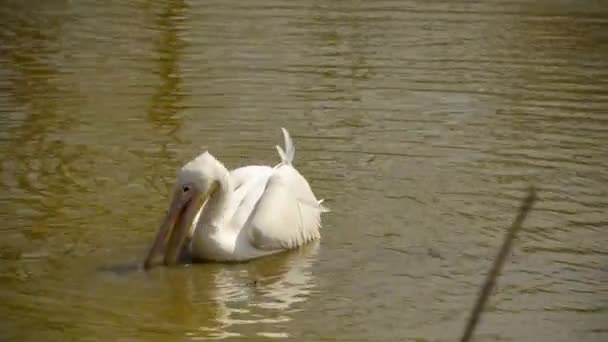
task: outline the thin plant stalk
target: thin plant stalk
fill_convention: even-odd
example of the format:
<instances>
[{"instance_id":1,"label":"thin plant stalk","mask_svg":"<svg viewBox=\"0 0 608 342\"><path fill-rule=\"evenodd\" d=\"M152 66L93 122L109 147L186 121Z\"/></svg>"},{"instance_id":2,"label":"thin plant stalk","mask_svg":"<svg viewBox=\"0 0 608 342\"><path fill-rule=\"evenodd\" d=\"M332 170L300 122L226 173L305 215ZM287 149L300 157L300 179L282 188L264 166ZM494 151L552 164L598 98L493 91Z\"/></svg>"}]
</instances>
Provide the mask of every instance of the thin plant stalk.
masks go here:
<instances>
[{"instance_id":1,"label":"thin plant stalk","mask_svg":"<svg viewBox=\"0 0 608 342\"><path fill-rule=\"evenodd\" d=\"M470 315L460 342L469 342L480 319L481 314L490 295L506 259L509 253L514 239L517 233L521 228L524 221L531 209L533 204L537 198L535 187L530 187L527 196L523 201L520 207L516 218L506 233L502 245L484 282L479 295Z\"/></svg>"}]
</instances>

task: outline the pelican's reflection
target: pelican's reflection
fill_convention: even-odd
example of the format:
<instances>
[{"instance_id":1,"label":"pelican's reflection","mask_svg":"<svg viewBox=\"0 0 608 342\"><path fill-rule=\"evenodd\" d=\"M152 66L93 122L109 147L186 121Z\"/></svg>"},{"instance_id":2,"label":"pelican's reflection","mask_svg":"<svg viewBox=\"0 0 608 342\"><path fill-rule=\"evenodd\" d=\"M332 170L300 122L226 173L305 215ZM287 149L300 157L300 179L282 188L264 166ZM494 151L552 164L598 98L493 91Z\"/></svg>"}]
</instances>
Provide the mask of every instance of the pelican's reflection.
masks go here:
<instances>
[{"instance_id":1,"label":"pelican's reflection","mask_svg":"<svg viewBox=\"0 0 608 342\"><path fill-rule=\"evenodd\" d=\"M289 337L285 323L293 319L293 313L299 311L296 304L306 301L314 290L316 283L312 268L319 250L319 242L316 241L297 250L263 258L246 264L230 265L218 264L194 265L183 272L171 272L171 286L174 290L172 301L180 307L178 315L182 324L186 325L188 331L186 335L191 338L220 339L231 337L255 335L269 337Z\"/></svg>"}]
</instances>

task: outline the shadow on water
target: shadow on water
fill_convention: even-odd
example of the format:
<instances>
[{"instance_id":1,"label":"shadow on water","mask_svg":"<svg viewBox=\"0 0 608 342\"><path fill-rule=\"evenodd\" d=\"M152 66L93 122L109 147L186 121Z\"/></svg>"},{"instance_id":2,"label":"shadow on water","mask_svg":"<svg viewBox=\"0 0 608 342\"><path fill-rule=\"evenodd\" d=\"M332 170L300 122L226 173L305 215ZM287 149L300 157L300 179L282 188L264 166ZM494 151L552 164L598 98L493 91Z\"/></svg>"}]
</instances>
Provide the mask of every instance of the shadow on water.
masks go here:
<instances>
[{"instance_id":1,"label":"shadow on water","mask_svg":"<svg viewBox=\"0 0 608 342\"><path fill-rule=\"evenodd\" d=\"M182 86L180 60L185 43L180 36L183 30L185 13L188 9L183 0L169 0L164 2L166 7L157 15L156 24L159 35L156 58L158 66L158 75L160 79L160 83L156 92L151 99L148 114L149 121L165 136L169 137L174 141L178 141L177 134L182 124L181 120L178 116L179 112L184 108L182 104L185 96ZM165 145L162 150L167 153Z\"/></svg>"},{"instance_id":2,"label":"shadow on water","mask_svg":"<svg viewBox=\"0 0 608 342\"><path fill-rule=\"evenodd\" d=\"M107 272L122 276L124 275L128 275L135 272L145 272L145 269L143 268L141 263L133 262L129 263L120 263L109 265L104 265L97 268L98 271L103 272Z\"/></svg>"},{"instance_id":3,"label":"shadow on water","mask_svg":"<svg viewBox=\"0 0 608 342\"><path fill-rule=\"evenodd\" d=\"M178 134L183 123L179 113L185 108L183 104L186 97L182 84L182 71L180 67L180 59L183 54L183 50L186 44L181 36L183 32L188 8L183 0L168 0L158 4L161 12L155 15L154 24L159 35L154 56L155 62L158 68L155 72L159 82L154 93L150 99L147 114L147 119L151 124L157 136L157 143L161 145L154 150L150 167L154 168L159 161L178 167L175 152L170 145L182 145ZM172 187L171 180L160 177L166 188ZM148 180L148 184L154 187L157 180Z\"/></svg>"},{"instance_id":4,"label":"shadow on water","mask_svg":"<svg viewBox=\"0 0 608 342\"><path fill-rule=\"evenodd\" d=\"M3 148L7 153L2 165L5 170L11 170L10 177L2 176L3 195L17 204L17 213L29 213L25 216L21 215L9 224L13 228L19 227L19 231L30 241L40 240L45 241L55 233L48 227L56 227L69 220L65 214L65 207L69 207L69 203L64 202L66 197L64 191L71 189L82 189L73 177L74 163L80 159L85 152L81 149L68 146L63 139L64 134L76 123L70 112L78 103L66 99L76 99L70 85L61 82L62 49L57 39L66 18L62 15L47 15L40 13L35 9L21 8L12 16L2 16L1 49L5 58L3 61L10 73L7 82L10 82L9 93L20 109L11 113L13 125L9 129L10 140ZM46 252L36 252L42 255Z\"/></svg>"},{"instance_id":5,"label":"shadow on water","mask_svg":"<svg viewBox=\"0 0 608 342\"><path fill-rule=\"evenodd\" d=\"M4 330L0 336L15 336L24 331L16 327L23 323L33 329L53 329L52 318L44 317L38 320L25 321L47 301L46 291L33 286L39 283L40 275L48 275L61 268L61 258L73 258L75 245L82 239L82 234L70 231L66 226L82 223L74 214L79 202L70 200L66 193L83 191L83 187L76 181L77 164L86 152L78 146L70 145L64 140L66 133L77 124L73 114L78 102L74 89L70 84L64 82L62 66L66 57L59 41L63 24L69 19L62 13L60 4L43 4L39 7L26 5L22 7L20 2L7 2L0 11L0 66L9 76L3 80L9 86L4 96L16 105L3 113L1 130L11 138L1 145L3 156L0 181L2 200L11 205L3 205L0 214L5 220L1 230L3 235L0 245L0 268L2 275L0 282L4 289L12 289L0 292L0 298L7 310L12 310L13 329ZM44 13L52 7L58 12Z\"/></svg>"}]
</instances>

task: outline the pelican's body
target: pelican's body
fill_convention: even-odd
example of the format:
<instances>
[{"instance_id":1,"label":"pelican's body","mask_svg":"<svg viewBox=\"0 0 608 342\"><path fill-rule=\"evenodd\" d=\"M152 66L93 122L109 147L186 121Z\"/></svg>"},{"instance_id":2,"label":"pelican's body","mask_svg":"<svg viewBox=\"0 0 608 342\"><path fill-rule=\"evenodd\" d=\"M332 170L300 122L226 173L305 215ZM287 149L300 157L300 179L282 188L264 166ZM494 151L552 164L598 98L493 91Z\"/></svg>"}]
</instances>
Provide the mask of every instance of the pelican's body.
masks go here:
<instances>
[{"instance_id":1,"label":"pelican's body","mask_svg":"<svg viewBox=\"0 0 608 342\"><path fill-rule=\"evenodd\" d=\"M284 128L285 150L277 146L281 161L277 166L247 166L230 171L207 151L185 165L178 174L178 182L169 211L145 262L146 267L158 251L163 248L167 239L169 244L165 255L165 264L175 263L185 245L193 261L243 261L298 247L320 237L321 213L327 211L316 198L306 180L292 165L295 150L288 132Z\"/></svg>"}]
</instances>

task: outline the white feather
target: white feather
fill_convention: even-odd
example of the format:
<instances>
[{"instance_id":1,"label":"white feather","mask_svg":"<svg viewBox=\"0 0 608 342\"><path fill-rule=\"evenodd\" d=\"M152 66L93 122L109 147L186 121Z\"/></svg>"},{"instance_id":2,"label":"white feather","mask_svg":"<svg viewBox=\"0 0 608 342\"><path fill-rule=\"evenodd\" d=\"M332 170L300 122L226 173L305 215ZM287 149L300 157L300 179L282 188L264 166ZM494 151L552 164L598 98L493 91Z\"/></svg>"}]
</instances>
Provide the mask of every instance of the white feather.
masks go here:
<instances>
[{"instance_id":1,"label":"white feather","mask_svg":"<svg viewBox=\"0 0 608 342\"><path fill-rule=\"evenodd\" d=\"M253 165L229 171L207 152L204 158L198 157L199 162L189 164L187 181L199 181L202 187L214 180L220 182L219 193L207 202L196 224L191 249L193 258L219 261L246 260L288 249L293 249L320 238L321 214L328 211L315 196L307 181L292 165L295 154L295 147L287 130L282 128L285 147L276 146L281 162L274 167ZM199 170L200 174L192 174L194 170Z\"/></svg>"},{"instance_id":2,"label":"white feather","mask_svg":"<svg viewBox=\"0 0 608 342\"><path fill-rule=\"evenodd\" d=\"M295 147L289 133L285 128L281 128L284 137L285 151L278 145L275 146L278 152L281 159L281 163L291 165L293 162L295 155Z\"/></svg>"}]
</instances>

